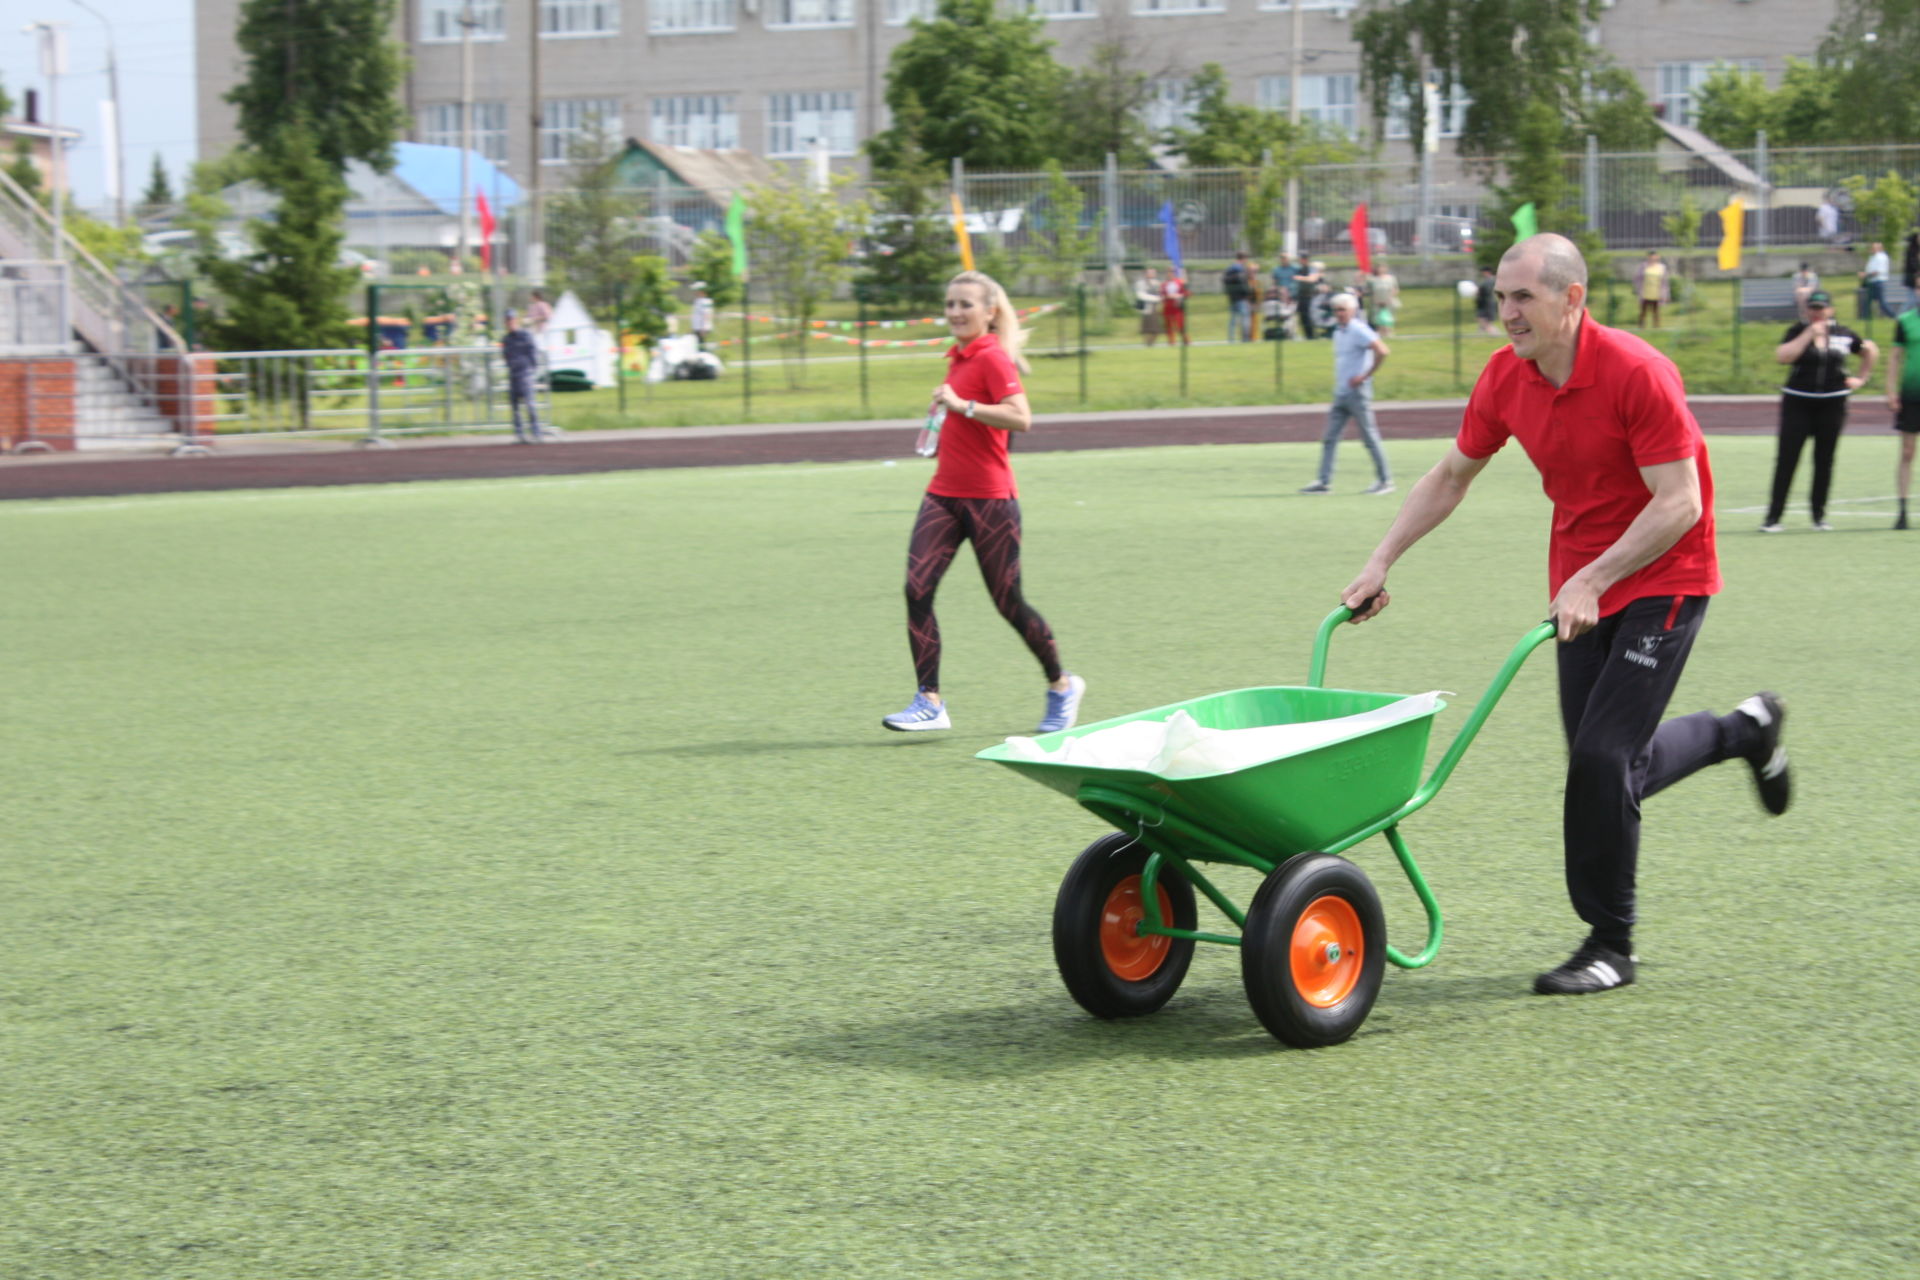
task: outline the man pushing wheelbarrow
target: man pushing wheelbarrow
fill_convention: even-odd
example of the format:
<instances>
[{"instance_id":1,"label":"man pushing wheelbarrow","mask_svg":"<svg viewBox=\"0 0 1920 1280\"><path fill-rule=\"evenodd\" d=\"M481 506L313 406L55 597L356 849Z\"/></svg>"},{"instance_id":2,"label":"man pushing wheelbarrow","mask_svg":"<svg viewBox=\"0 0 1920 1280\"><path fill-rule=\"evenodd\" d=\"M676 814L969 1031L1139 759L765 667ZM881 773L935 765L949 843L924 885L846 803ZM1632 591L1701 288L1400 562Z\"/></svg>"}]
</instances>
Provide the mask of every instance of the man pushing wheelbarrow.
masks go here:
<instances>
[{"instance_id":1,"label":"man pushing wheelbarrow","mask_svg":"<svg viewBox=\"0 0 1920 1280\"><path fill-rule=\"evenodd\" d=\"M1387 607L1387 571L1413 544L1449 517L1495 452L1516 438L1538 470L1555 508L1548 564L1562 713L1570 754L1564 808L1565 871L1573 907L1590 931L1567 962L1535 978L1534 990L1545 995L1600 992L1634 982L1635 884L1641 801L1706 766L1737 757L1751 766L1762 806L1777 816L1790 801L1788 762L1781 742L1784 707L1777 694L1758 692L1725 717L1706 712L1661 721L1712 596L1720 590L1707 448L1673 363L1638 337L1597 324L1586 312L1587 268L1577 248L1562 236L1542 233L1517 243L1500 261L1494 285L1499 318L1512 342L1492 357L1476 384L1455 442L1443 459L1415 485L1379 546L1341 597L1360 623Z\"/></svg>"}]
</instances>

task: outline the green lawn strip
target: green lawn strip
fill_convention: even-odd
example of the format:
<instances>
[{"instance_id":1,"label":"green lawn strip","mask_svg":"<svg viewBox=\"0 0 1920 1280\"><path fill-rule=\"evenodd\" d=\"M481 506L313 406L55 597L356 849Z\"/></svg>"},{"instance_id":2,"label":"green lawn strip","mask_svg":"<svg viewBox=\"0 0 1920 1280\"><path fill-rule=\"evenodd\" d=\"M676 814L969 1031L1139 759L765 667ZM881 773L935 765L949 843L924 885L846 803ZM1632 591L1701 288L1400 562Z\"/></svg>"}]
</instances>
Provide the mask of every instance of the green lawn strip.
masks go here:
<instances>
[{"instance_id":1,"label":"green lawn strip","mask_svg":"<svg viewBox=\"0 0 1920 1280\"><path fill-rule=\"evenodd\" d=\"M1057 794L968 757L1039 714L1040 676L962 556L939 597L953 734L889 736L876 723L911 694L899 578L925 463L655 471L573 478L7 504L0 516L14 571L0 613L16 642L0 747L10 765L0 897L1 1258L35 1280L176 1277L1090 1277L1155 1265L1182 1275L1891 1276L1920 1267L1911 1214L1920 1149L1914 1058L1920 1001L1896 958L1920 917L1911 841L1910 616L1866 602L1911 559L1881 500L1894 443L1875 434L1842 444L1835 534L1755 535L1772 442L1714 439L1726 579L1673 709L1724 708L1760 686L1788 696L1799 802L1770 821L1735 763L1648 802L1639 986L1594 1000L1541 1001L1526 984L1578 941L1558 867L1560 742L1549 650L1533 659L1437 801L1405 829L1447 914L1447 943L1432 969L1393 974L1360 1037L1328 1052L1281 1050L1246 1009L1234 950L1203 947L1183 992L1155 1018L1111 1025L1082 1016L1054 976L1047 927L1057 879L1100 825ZM1362 454L1345 455L1333 498L1293 496L1314 448L1271 444L1024 457L1028 595L1050 620L1098 718L1218 690L1302 679L1313 628L1382 530L1395 501L1361 498ZM1437 756L1512 642L1544 611L1545 506L1518 455L1497 459L1464 509L1396 569L1392 611L1334 639L1331 682L1360 689L1459 691L1434 733ZM1394 940L1416 945L1421 913L1382 842L1353 851L1382 891ZM1388 446L1409 479L1442 447L1410 440Z\"/></svg>"}]
</instances>

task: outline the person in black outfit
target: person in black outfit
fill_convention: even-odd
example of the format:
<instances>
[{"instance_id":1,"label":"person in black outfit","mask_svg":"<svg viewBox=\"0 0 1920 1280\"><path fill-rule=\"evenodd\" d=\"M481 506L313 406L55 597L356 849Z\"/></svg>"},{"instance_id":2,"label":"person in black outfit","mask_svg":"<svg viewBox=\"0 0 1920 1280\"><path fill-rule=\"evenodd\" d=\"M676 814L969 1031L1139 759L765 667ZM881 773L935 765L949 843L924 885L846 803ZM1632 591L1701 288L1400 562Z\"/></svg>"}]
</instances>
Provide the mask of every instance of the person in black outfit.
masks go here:
<instances>
[{"instance_id":1,"label":"person in black outfit","mask_svg":"<svg viewBox=\"0 0 1920 1280\"><path fill-rule=\"evenodd\" d=\"M502 343L502 355L507 368L509 400L516 443L537 444L540 440L540 431L535 409L535 378L538 366L538 353L532 335L520 325L519 317L514 310L505 312L506 333ZM524 430L522 424L523 411L525 419Z\"/></svg>"},{"instance_id":2,"label":"person in black outfit","mask_svg":"<svg viewBox=\"0 0 1920 1280\"><path fill-rule=\"evenodd\" d=\"M1848 396L1867 381L1879 353L1875 344L1833 320L1830 294L1818 289L1807 296L1808 320L1790 326L1776 352L1776 360L1792 367L1781 400L1778 448L1770 501L1762 533L1782 532L1781 520L1802 449L1810 437L1814 445L1810 509L1815 530L1830 531L1825 514L1837 443L1845 425ZM1846 373L1847 358L1859 355L1858 374Z\"/></svg>"}]
</instances>

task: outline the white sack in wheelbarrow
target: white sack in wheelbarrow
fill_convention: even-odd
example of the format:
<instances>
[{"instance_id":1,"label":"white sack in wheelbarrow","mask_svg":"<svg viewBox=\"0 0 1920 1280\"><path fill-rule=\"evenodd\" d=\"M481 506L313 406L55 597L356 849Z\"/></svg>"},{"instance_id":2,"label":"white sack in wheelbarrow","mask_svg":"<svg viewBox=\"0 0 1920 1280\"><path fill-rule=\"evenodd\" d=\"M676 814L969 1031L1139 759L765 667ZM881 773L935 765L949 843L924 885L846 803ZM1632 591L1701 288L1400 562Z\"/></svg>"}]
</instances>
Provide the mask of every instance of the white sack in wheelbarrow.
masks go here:
<instances>
[{"instance_id":1,"label":"white sack in wheelbarrow","mask_svg":"<svg viewBox=\"0 0 1920 1280\"><path fill-rule=\"evenodd\" d=\"M1433 713L1446 691L1432 691L1400 699L1371 711L1334 719L1230 730L1212 729L1199 725L1186 710L1177 710L1166 721L1134 721L1066 740L1056 751L1048 752L1029 736L1005 739L1013 758L1035 762L1140 771L1168 778L1180 778L1232 772L1358 736Z\"/></svg>"}]
</instances>

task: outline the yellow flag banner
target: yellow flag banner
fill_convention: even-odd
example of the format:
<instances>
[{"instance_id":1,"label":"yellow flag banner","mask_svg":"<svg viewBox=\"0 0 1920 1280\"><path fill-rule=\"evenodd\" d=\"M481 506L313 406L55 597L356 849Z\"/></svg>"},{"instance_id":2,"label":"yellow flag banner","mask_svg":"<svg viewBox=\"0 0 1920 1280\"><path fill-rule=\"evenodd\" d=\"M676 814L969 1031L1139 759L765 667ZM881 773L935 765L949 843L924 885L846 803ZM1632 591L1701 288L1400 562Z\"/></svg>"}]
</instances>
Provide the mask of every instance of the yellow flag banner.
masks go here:
<instances>
[{"instance_id":1,"label":"yellow flag banner","mask_svg":"<svg viewBox=\"0 0 1920 1280\"><path fill-rule=\"evenodd\" d=\"M1741 263L1745 208L1742 200L1735 196L1720 212L1723 228L1723 235L1718 252L1718 265L1721 270L1737 270Z\"/></svg>"},{"instance_id":2,"label":"yellow flag banner","mask_svg":"<svg viewBox=\"0 0 1920 1280\"><path fill-rule=\"evenodd\" d=\"M958 192L951 194L951 203L958 253L964 270L970 271L974 270L974 261L963 208Z\"/></svg>"}]
</instances>

